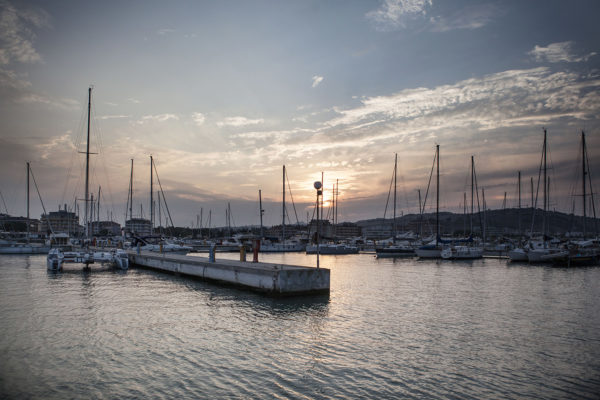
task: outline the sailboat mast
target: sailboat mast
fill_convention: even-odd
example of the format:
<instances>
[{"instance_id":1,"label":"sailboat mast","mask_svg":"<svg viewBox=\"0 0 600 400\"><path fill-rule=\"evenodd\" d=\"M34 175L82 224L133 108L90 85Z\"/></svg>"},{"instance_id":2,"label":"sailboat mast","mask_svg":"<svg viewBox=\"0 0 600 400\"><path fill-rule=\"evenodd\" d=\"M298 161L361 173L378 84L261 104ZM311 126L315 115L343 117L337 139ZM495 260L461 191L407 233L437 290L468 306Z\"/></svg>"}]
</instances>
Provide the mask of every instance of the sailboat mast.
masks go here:
<instances>
[{"instance_id":1,"label":"sailboat mast","mask_svg":"<svg viewBox=\"0 0 600 400\"><path fill-rule=\"evenodd\" d=\"M264 211L262 208L262 196L260 188L259 190L259 205L260 225L260 235L261 239L264 238L263 218L263 215Z\"/></svg>"},{"instance_id":2,"label":"sailboat mast","mask_svg":"<svg viewBox=\"0 0 600 400\"><path fill-rule=\"evenodd\" d=\"M150 155L150 173L151 171L150 178L150 214L151 230L151 234L153 234L154 222L154 213L153 192L153 157L154 156Z\"/></svg>"},{"instance_id":3,"label":"sailboat mast","mask_svg":"<svg viewBox=\"0 0 600 400\"><path fill-rule=\"evenodd\" d=\"M158 204L158 208L159 226L159 232L162 237L162 225L161 204L161 200L159 192L157 190Z\"/></svg>"},{"instance_id":4,"label":"sailboat mast","mask_svg":"<svg viewBox=\"0 0 600 400\"><path fill-rule=\"evenodd\" d=\"M423 237L422 236L422 225L423 209L421 197L421 193L420 189L417 189L418 193L419 209L419 238Z\"/></svg>"},{"instance_id":5,"label":"sailboat mast","mask_svg":"<svg viewBox=\"0 0 600 400\"><path fill-rule=\"evenodd\" d=\"M133 193L133 164L134 160L132 158L131 160L130 179L130 187L129 200L129 214L131 220L133 217L132 213Z\"/></svg>"},{"instance_id":6,"label":"sailboat mast","mask_svg":"<svg viewBox=\"0 0 600 400\"><path fill-rule=\"evenodd\" d=\"M285 243L285 165L283 165L283 169L282 190L282 195L283 193L282 200L282 240L281 238L282 243Z\"/></svg>"},{"instance_id":7,"label":"sailboat mast","mask_svg":"<svg viewBox=\"0 0 600 400\"><path fill-rule=\"evenodd\" d=\"M27 162L27 239L29 242L30 220L29 222L30 214L30 164L31 163Z\"/></svg>"},{"instance_id":8,"label":"sailboat mast","mask_svg":"<svg viewBox=\"0 0 600 400\"><path fill-rule=\"evenodd\" d=\"M394 194L393 215L393 241L395 242L397 234L396 227L396 217L397 195L397 153L395 153L394 175Z\"/></svg>"},{"instance_id":9,"label":"sailboat mast","mask_svg":"<svg viewBox=\"0 0 600 400\"><path fill-rule=\"evenodd\" d=\"M439 243L440 228L439 225L439 191L440 187L439 182L439 145L436 145L436 166L437 170L436 175L436 247Z\"/></svg>"},{"instance_id":10,"label":"sailboat mast","mask_svg":"<svg viewBox=\"0 0 600 400\"><path fill-rule=\"evenodd\" d=\"M97 225L98 233L100 230L100 201L101 191L101 187L100 185L98 189L97 206Z\"/></svg>"},{"instance_id":11,"label":"sailboat mast","mask_svg":"<svg viewBox=\"0 0 600 400\"><path fill-rule=\"evenodd\" d=\"M548 202L547 195L548 184L547 177L547 132L545 128L544 131L543 155L543 172L544 192L543 190L544 198L544 204L543 227L542 232L544 236L546 233L546 218Z\"/></svg>"},{"instance_id":12,"label":"sailboat mast","mask_svg":"<svg viewBox=\"0 0 600 400\"><path fill-rule=\"evenodd\" d=\"M84 213L85 231L86 239L89 235L88 218L88 211L89 203L88 205L89 197L89 167L90 145L90 124L91 116L90 118L91 110L91 95L92 89L90 86L88 89L88 105L87 128L87 133L86 156L86 166L85 189L85 209Z\"/></svg>"},{"instance_id":13,"label":"sailboat mast","mask_svg":"<svg viewBox=\"0 0 600 400\"><path fill-rule=\"evenodd\" d=\"M470 230L471 236L473 233L473 224L474 204L474 157L472 154L471 159L471 205L470 226Z\"/></svg>"},{"instance_id":14,"label":"sailboat mast","mask_svg":"<svg viewBox=\"0 0 600 400\"><path fill-rule=\"evenodd\" d=\"M339 179L336 179L335 199L335 215L334 234L338 233L337 232L338 219L339 197Z\"/></svg>"},{"instance_id":15,"label":"sailboat mast","mask_svg":"<svg viewBox=\"0 0 600 400\"><path fill-rule=\"evenodd\" d=\"M518 171L518 225L519 237L521 234L521 171Z\"/></svg>"},{"instance_id":16,"label":"sailboat mast","mask_svg":"<svg viewBox=\"0 0 600 400\"><path fill-rule=\"evenodd\" d=\"M586 153L585 134L582 130L582 170L583 192L582 200L583 202L583 238L585 241L586 233L586 177L587 173L586 168Z\"/></svg>"},{"instance_id":17,"label":"sailboat mast","mask_svg":"<svg viewBox=\"0 0 600 400\"><path fill-rule=\"evenodd\" d=\"M535 207L534 202L534 188L533 177L530 177L531 195L531 205L532 211L533 211Z\"/></svg>"}]
</instances>

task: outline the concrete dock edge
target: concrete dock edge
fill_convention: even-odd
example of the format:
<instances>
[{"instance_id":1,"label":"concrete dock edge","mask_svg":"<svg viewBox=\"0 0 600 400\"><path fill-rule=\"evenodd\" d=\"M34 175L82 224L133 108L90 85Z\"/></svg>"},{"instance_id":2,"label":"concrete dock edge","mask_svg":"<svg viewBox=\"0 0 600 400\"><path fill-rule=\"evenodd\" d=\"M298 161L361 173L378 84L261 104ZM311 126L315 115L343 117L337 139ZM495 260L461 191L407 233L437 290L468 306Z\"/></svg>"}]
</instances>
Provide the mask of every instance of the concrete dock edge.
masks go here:
<instances>
[{"instance_id":1,"label":"concrete dock edge","mask_svg":"<svg viewBox=\"0 0 600 400\"><path fill-rule=\"evenodd\" d=\"M195 256L175 255L163 253L129 251L130 264L161 271L188 276L204 280L243 288L272 296L288 296L326 294L330 292L330 270L325 268L317 268L270 263L258 263L229 260L218 260L212 263L208 258Z\"/></svg>"}]
</instances>

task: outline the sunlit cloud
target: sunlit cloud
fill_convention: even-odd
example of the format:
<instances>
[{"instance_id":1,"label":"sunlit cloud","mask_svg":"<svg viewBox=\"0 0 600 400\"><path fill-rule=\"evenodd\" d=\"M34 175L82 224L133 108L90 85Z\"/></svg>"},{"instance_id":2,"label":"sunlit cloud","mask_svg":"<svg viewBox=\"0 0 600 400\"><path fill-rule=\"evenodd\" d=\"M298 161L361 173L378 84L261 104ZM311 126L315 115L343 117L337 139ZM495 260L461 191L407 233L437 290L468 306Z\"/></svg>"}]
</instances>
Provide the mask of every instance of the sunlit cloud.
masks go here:
<instances>
[{"instance_id":1,"label":"sunlit cloud","mask_svg":"<svg viewBox=\"0 0 600 400\"><path fill-rule=\"evenodd\" d=\"M202 126L206 120L205 115L199 112L196 112L192 114L192 119L197 126Z\"/></svg>"},{"instance_id":2,"label":"sunlit cloud","mask_svg":"<svg viewBox=\"0 0 600 400\"><path fill-rule=\"evenodd\" d=\"M545 47L536 45L528 54L538 62L542 62L546 61L550 63L567 62L583 62L596 55L595 51L582 56L575 55L575 43L571 41L566 41L564 42L552 43Z\"/></svg>"},{"instance_id":3,"label":"sunlit cloud","mask_svg":"<svg viewBox=\"0 0 600 400\"><path fill-rule=\"evenodd\" d=\"M36 63L42 61L42 57L34 47L34 43L36 36L32 28L50 28L50 16L44 11L37 8L20 9L16 7L11 3L3 0L0 4L0 64L8 64L13 61L24 63Z\"/></svg>"},{"instance_id":4,"label":"sunlit cloud","mask_svg":"<svg viewBox=\"0 0 600 400\"><path fill-rule=\"evenodd\" d=\"M497 6L490 4L485 4L481 5L476 5L462 9L455 13L447 16L437 16L429 18L432 25L431 31L435 32L445 32L460 29L476 29L481 28L488 24L495 17L502 13Z\"/></svg>"},{"instance_id":5,"label":"sunlit cloud","mask_svg":"<svg viewBox=\"0 0 600 400\"><path fill-rule=\"evenodd\" d=\"M323 80L324 78L321 76L316 75L312 77L312 87L314 88L318 86Z\"/></svg>"},{"instance_id":6,"label":"sunlit cloud","mask_svg":"<svg viewBox=\"0 0 600 400\"><path fill-rule=\"evenodd\" d=\"M71 99L61 98L55 98L47 96L42 94L28 93L24 93L15 99L16 103L32 104L41 104L56 108L68 110L69 109L77 109L79 106L79 102L75 100Z\"/></svg>"},{"instance_id":7,"label":"sunlit cloud","mask_svg":"<svg viewBox=\"0 0 600 400\"><path fill-rule=\"evenodd\" d=\"M14 71L0 68L0 87L15 89L20 90L28 88L31 86L31 83L20 76Z\"/></svg>"},{"instance_id":8,"label":"sunlit cloud","mask_svg":"<svg viewBox=\"0 0 600 400\"><path fill-rule=\"evenodd\" d=\"M177 115L169 113L168 113L163 114L151 115L146 115L141 118L141 119L136 122L139 124L143 124L147 122L165 122L171 120L179 120L179 117Z\"/></svg>"},{"instance_id":9,"label":"sunlit cloud","mask_svg":"<svg viewBox=\"0 0 600 400\"><path fill-rule=\"evenodd\" d=\"M378 9L371 11L366 14L366 17L374 22L378 28L383 30L392 29L404 26L406 18L407 19L425 15L428 7L432 6L432 0L384 0L383 4Z\"/></svg>"},{"instance_id":10,"label":"sunlit cloud","mask_svg":"<svg viewBox=\"0 0 600 400\"><path fill-rule=\"evenodd\" d=\"M120 119L128 118L131 116L127 115L103 115L103 116L96 117L101 120Z\"/></svg>"},{"instance_id":11,"label":"sunlit cloud","mask_svg":"<svg viewBox=\"0 0 600 400\"><path fill-rule=\"evenodd\" d=\"M71 150L75 149L70 135L69 133L56 137L52 137L48 142L44 143L37 144L36 146L42 159L46 159L50 157L55 151L58 148L62 150L67 149Z\"/></svg>"},{"instance_id":12,"label":"sunlit cloud","mask_svg":"<svg viewBox=\"0 0 600 400\"><path fill-rule=\"evenodd\" d=\"M251 125L255 125L264 123L264 119L249 119L245 117L241 116L234 117L228 117L221 121L217 122L217 126L222 127L230 126L231 127L241 127Z\"/></svg>"},{"instance_id":13,"label":"sunlit cloud","mask_svg":"<svg viewBox=\"0 0 600 400\"><path fill-rule=\"evenodd\" d=\"M527 70L512 70L432 88L407 89L393 95L363 98L359 107L341 110L336 110L340 116L327 121L326 125L331 127L352 125L380 119L391 120L404 120L434 116L441 113L452 116L449 121L461 120L470 111L478 113L477 118L473 118L473 122L481 126L499 126L515 117L521 117L526 114L537 113L548 119L555 113L562 116L566 113L579 114L586 108L580 106L587 92L598 87L600 81L598 77L583 80L577 73L561 72L552 73L548 68L536 68Z\"/></svg>"}]
</instances>

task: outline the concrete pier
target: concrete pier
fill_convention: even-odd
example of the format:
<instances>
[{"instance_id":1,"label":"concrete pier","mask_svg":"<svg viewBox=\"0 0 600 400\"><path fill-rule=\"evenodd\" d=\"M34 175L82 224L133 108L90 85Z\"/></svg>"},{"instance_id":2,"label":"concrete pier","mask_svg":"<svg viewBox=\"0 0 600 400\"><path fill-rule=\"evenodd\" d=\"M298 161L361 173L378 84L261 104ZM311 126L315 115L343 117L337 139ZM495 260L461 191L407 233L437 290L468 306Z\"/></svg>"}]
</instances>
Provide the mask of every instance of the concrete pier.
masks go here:
<instances>
[{"instance_id":1,"label":"concrete pier","mask_svg":"<svg viewBox=\"0 0 600 400\"><path fill-rule=\"evenodd\" d=\"M128 251L131 264L167 272L191 276L205 280L228 284L240 287L274 296L284 296L307 295L329 293L330 287L330 269L257 262L258 263L229 260L218 260L211 262L209 258L192 256L166 254L162 253Z\"/></svg>"}]
</instances>

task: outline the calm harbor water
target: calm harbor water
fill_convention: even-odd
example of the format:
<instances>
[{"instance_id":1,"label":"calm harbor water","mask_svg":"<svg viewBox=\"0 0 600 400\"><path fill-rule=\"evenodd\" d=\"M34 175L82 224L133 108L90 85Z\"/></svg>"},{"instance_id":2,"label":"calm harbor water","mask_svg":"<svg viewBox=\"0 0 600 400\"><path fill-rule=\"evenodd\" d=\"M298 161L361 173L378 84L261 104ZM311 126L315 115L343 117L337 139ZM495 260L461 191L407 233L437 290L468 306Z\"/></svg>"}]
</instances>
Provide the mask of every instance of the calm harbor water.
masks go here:
<instances>
[{"instance_id":1,"label":"calm harbor water","mask_svg":"<svg viewBox=\"0 0 600 400\"><path fill-rule=\"evenodd\" d=\"M491 259L460 263L376 258L369 254L321 257L322 266L331 269L331 296L274 299L244 291L146 270L132 269L125 273L96 269L84 274L78 266L69 266L60 274L47 273L44 256L3 256L0 262L0 398L279 398L283 399L380 398L471 399L526 398L597 398L600 391L600 268L561 269L513 264ZM316 258L302 254L262 254L260 260L314 266ZM238 258L235 254L216 256Z\"/></svg>"}]
</instances>

